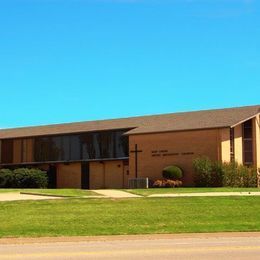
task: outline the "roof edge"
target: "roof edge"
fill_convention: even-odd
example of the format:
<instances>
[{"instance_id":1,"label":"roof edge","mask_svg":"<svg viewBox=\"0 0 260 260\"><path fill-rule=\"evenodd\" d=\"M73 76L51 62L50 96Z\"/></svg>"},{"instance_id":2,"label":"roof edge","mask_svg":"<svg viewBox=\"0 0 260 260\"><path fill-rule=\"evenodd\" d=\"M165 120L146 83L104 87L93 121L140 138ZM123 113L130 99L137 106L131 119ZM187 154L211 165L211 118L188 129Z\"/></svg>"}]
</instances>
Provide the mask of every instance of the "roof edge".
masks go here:
<instances>
[{"instance_id":1,"label":"roof edge","mask_svg":"<svg viewBox=\"0 0 260 260\"><path fill-rule=\"evenodd\" d=\"M162 131L164 130L158 131L153 131L147 132L147 131L136 133L129 133L133 130L137 128L135 128L125 133L123 134L127 136L135 135L152 134L166 133L181 132L195 131L206 130L211 130L218 129L229 128L232 126L228 125L224 125L226 126L211 127L203 128L197 128L176 130L168 130Z\"/></svg>"},{"instance_id":2,"label":"roof edge","mask_svg":"<svg viewBox=\"0 0 260 260\"><path fill-rule=\"evenodd\" d=\"M260 112L257 113L251 116L240 121L235 124L230 126L232 128L233 128L251 119L252 119L258 115L260 115Z\"/></svg>"},{"instance_id":3,"label":"roof edge","mask_svg":"<svg viewBox=\"0 0 260 260\"><path fill-rule=\"evenodd\" d=\"M30 128L43 128L47 127L68 126L76 124L94 123L92 122L99 123L113 121L118 121L122 120L135 119L148 117L155 116L159 116L175 114L181 114L192 113L203 112L218 111L232 109L238 109L243 108L256 107L260 106L259 104L257 105L236 106L234 107L217 108L209 109L204 109L185 111L172 112L153 114L139 115L123 117L115 118L109 118L101 119L87 120L71 122L57 123L46 124L32 125L25 126L9 127L0 128L0 132L3 131L18 130L22 130ZM137 127L139 126L134 126Z\"/></svg>"}]
</instances>

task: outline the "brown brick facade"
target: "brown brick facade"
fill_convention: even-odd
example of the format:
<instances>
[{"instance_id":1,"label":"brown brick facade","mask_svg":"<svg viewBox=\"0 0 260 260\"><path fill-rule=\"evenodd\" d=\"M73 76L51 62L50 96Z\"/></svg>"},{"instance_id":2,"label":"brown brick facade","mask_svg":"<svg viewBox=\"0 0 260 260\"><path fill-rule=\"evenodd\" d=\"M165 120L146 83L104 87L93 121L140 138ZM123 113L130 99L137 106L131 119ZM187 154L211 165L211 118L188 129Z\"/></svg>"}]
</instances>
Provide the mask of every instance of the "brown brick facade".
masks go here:
<instances>
[{"instance_id":1,"label":"brown brick facade","mask_svg":"<svg viewBox=\"0 0 260 260\"><path fill-rule=\"evenodd\" d=\"M162 171L164 167L171 165L177 165L183 169L184 173L184 178L183 180L185 185L193 185L193 173L192 160L197 157L205 154L214 160L219 160L219 151L218 151L220 130L203 130L201 131L190 131L182 132L162 133L130 136L129 140L130 144L130 150L134 149L135 144L138 144L138 149L143 150L138 155L138 177L148 177L153 180L162 178ZM130 164L130 176L134 178L135 172L135 162L134 153L130 153L129 166Z\"/></svg>"}]
</instances>

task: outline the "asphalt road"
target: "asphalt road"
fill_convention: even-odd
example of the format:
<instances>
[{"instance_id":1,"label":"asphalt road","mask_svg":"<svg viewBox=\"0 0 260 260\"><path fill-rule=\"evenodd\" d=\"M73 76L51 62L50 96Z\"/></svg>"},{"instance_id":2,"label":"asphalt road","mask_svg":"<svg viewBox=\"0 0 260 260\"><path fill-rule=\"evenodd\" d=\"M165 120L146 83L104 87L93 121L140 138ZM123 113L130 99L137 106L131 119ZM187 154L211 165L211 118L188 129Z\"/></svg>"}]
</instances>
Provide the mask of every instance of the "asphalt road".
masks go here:
<instances>
[{"instance_id":1,"label":"asphalt road","mask_svg":"<svg viewBox=\"0 0 260 260\"><path fill-rule=\"evenodd\" d=\"M102 240L92 241L62 242L55 242L7 244L0 244L0 260L9 259L136 259L188 259L192 258L192 260L199 259L234 259L238 260L243 259L260 259L260 236L248 235L247 237L241 236L223 236L213 237L199 237L195 236L185 237L161 238L151 237L128 239L110 239L106 241Z\"/></svg>"}]
</instances>

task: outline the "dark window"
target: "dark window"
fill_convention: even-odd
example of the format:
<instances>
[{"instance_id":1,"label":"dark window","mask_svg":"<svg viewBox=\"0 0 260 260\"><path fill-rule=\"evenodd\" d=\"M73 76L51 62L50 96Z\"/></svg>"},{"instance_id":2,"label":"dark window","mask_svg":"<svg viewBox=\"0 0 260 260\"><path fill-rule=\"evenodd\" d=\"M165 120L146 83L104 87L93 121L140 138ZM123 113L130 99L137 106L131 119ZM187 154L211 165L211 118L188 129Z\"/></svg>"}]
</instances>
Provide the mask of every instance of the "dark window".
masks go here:
<instances>
[{"instance_id":1,"label":"dark window","mask_svg":"<svg viewBox=\"0 0 260 260\"><path fill-rule=\"evenodd\" d=\"M27 154L28 153L27 149L28 151L27 146L27 139L22 139L21 142L21 160L22 162L26 162L27 160Z\"/></svg>"},{"instance_id":2,"label":"dark window","mask_svg":"<svg viewBox=\"0 0 260 260\"><path fill-rule=\"evenodd\" d=\"M49 161L58 161L62 160L62 138L59 136L55 137L53 137L49 138L49 156L48 154Z\"/></svg>"},{"instance_id":3,"label":"dark window","mask_svg":"<svg viewBox=\"0 0 260 260\"><path fill-rule=\"evenodd\" d=\"M244 123L243 124L243 160L245 165L252 165L253 163L253 142L252 125L252 120L249 120Z\"/></svg>"},{"instance_id":4,"label":"dark window","mask_svg":"<svg viewBox=\"0 0 260 260\"><path fill-rule=\"evenodd\" d=\"M45 137L40 137L35 139L35 161L43 162L44 161L49 161L50 155L50 145L49 138Z\"/></svg>"},{"instance_id":5,"label":"dark window","mask_svg":"<svg viewBox=\"0 0 260 260\"><path fill-rule=\"evenodd\" d=\"M128 148L128 137L123 135L124 132L115 132L114 135L115 154L115 157L128 157L129 153Z\"/></svg>"},{"instance_id":6,"label":"dark window","mask_svg":"<svg viewBox=\"0 0 260 260\"><path fill-rule=\"evenodd\" d=\"M9 139L5 140L2 140L1 143L1 163L6 163L6 164L14 162L13 161L13 140Z\"/></svg>"},{"instance_id":7,"label":"dark window","mask_svg":"<svg viewBox=\"0 0 260 260\"><path fill-rule=\"evenodd\" d=\"M81 143L80 136L78 135L72 135L74 136L70 136L70 153L69 160L78 160L82 159L81 154Z\"/></svg>"},{"instance_id":8,"label":"dark window","mask_svg":"<svg viewBox=\"0 0 260 260\"><path fill-rule=\"evenodd\" d=\"M72 135L49 137L39 137L35 138L35 158L37 162L52 161L69 161L86 160L116 158L123 158L128 157L128 137L122 135L126 131L105 131L103 132L97 132L80 134L76 135Z\"/></svg>"},{"instance_id":9,"label":"dark window","mask_svg":"<svg viewBox=\"0 0 260 260\"><path fill-rule=\"evenodd\" d=\"M248 127L244 127L244 137L245 139L249 138L249 140L252 136L252 128L250 128L247 126Z\"/></svg>"},{"instance_id":10,"label":"dark window","mask_svg":"<svg viewBox=\"0 0 260 260\"><path fill-rule=\"evenodd\" d=\"M89 133L81 135L82 150L82 159L88 160L86 159L92 159L96 158L96 150L94 146L93 140L94 137L92 133Z\"/></svg>"},{"instance_id":11,"label":"dark window","mask_svg":"<svg viewBox=\"0 0 260 260\"><path fill-rule=\"evenodd\" d=\"M62 136L62 161L69 161L70 159L70 136Z\"/></svg>"},{"instance_id":12,"label":"dark window","mask_svg":"<svg viewBox=\"0 0 260 260\"><path fill-rule=\"evenodd\" d=\"M92 133L92 143L93 141L92 145L95 151L95 157L93 158L93 157L89 159L99 159L102 158L101 155L101 147L99 139L100 140L99 136L100 137L99 133Z\"/></svg>"},{"instance_id":13,"label":"dark window","mask_svg":"<svg viewBox=\"0 0 260 260\"><path fill-rule=\"evenodd\" d=\"M114 149L113 141L114 143L113 137L113 133L111 132L102 132L104 133L99 133L98 137L98 141L99 149L101 153L100 154L100 158L114 158Z\"/></svg>"},{"instance_id":14,"label":"dark window","mask_svg":"<svg viewBox=\"0 0 260 260\"><path fill-rule=\"evenodd\" d=\"M29 153L33 148L33 153L35 162L44 162L67 161L93 160L96 159L105 159L124 158L128 157L128 137L122 134L126 131L108 131L84 133L82 134L37 137L33 138L34 147L28 150L26 145L21 145L22 153L25 161ZM13 140L3 140L2 143L1 163L13 163ZM22 143L26 144L26 139L22 139Z\"/></svg>"},{"instance_id":15,"label":"dark window","mask_svg":"<svg viewBox=\"0 0 260 260\"><path fill-rule=\"evenodd\" d=\"M230 128L230 160L232 163L235 159L235 152L234 148L235 150L234 135L234 128Z\"/></svg>"}]
</instances>

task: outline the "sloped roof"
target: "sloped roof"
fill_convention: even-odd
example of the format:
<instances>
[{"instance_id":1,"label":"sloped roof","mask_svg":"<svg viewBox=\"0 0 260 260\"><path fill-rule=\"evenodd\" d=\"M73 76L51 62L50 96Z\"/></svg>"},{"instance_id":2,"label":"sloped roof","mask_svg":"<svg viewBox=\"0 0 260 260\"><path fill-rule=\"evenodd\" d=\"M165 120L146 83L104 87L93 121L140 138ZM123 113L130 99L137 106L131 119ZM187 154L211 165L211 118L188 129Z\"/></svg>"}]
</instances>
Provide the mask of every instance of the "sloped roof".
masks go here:
<instances>
[{"instance_id":1,"label":"sloped roof","mask_svg":"<svg viewBox=\"0 0 260 260\"><path fill-rule=\"evenodd\" d=\"M151 121L137 128L128 131L128 134L138 134L143 133L162 132L175 131L194 130L199 129L218 128L231 127L252 117L259 113L260 113L260 105L252 106L232 108L225 109L207 110L179 113L154 116L151 118L152 122Z\"/></svg>"},{"instance_id":2,"label":"sloped roof","mask_svg":"<svg viewBox=\"0 0 260 260\"><path fill-rule=\"evenodd\" d=\"M146 116L126 118L119 119L103 120L81 122L32 127L28 127L5 129L0 130L0 139L14 138L36 136L63 134L97 131L121 129L126 129L130 130L125 134L137 134L159 132L178 131L202 129L231 127L254 116L260 112L260 105L250 106L232 108L186 112L157 115Z\"/></svg>"}]
</instances>

